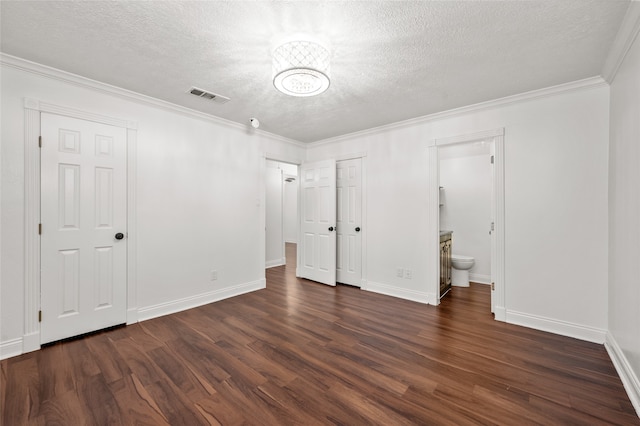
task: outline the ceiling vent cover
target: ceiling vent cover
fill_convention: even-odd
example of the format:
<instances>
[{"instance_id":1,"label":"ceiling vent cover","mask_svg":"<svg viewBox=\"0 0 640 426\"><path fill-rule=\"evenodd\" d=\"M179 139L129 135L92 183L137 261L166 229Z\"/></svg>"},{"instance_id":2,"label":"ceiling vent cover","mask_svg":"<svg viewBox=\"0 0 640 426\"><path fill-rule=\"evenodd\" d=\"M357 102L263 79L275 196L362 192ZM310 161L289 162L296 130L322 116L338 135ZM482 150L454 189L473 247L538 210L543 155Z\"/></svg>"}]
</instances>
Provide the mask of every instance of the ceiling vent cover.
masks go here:
<instances>
[{"instance_id":1,"label":"ceiling vent cover","mask_svg":"<svg viewBox=\"0 0 640 426\"><path fill-rule=\"evenodd\" d=\"M230 98L211 92L195 87L191 87L188 93L199 97L205 99L210 100L217 103L223 104L229 101Z\"/></svg>"}]
</instances>

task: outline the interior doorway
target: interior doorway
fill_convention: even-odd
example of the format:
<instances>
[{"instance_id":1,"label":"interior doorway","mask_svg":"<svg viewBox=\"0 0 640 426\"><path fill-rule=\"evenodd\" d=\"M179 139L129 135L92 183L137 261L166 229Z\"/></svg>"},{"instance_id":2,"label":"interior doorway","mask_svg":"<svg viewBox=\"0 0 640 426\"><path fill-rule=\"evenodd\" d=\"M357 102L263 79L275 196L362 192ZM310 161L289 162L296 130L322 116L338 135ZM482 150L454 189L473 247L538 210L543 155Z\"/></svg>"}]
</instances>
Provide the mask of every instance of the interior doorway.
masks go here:
<instances>
[{"instance_id":1,"label":"interior doorway","mask_svg":"<svg viewBox=\"0 0 640 426\"><path fill-rule=\"evenodd\" d=\"M491 271L490 275L491 295L491 305L495 320L506 321L505 295L504 230L504 128L494 130L433 140L429 146L428 151L429 185L428 250L429 264L431 265L428 282L429 304L439 305L440 301L439 294L441 273L440 266L440 176L440 162L441 150L445 147L473 143L484 142L491 147L493 164L491 185L493 197L491 203L492 220L488 225L487 232L491 232Z\"/></svg>"},{"instance_id":2,"label":"interior doorway","mask_svg":"<svg viewBox=\"0 0 640 426\"><path fill-rule=\"evenodd\" d=\"M453 256L453 262L439 262L448 267L471 267L464 272L453 271L452 286L469 287L469 282L490 285L492 281L492 251L493 241L491 227L494 222L493 196L493 160L494 144L493 140L477 141L446 145L439 148L439 226L441 245L448 244L446 255ZM440 298L444 297L443 289L445 282L441 282ZM464 260L460 266L456 262L457 258ZM445 271L444 277L449 278L449 271Z\"/></svg>"},{"instance_id":3,"label":"interior doorway","mask_svg":"<svg viewBox=\"0 0 640 426\"><path fill-rule=\"evenodd\" d=\"M126 234L120 242L126 244L126 324L138 322L136 270L137 266L136 256L137 236L137 209L135 201L137 196L137 163L136 159L137 145L137 123L132 121L60 105L42 102L33 98L24 98L25 134L25 226L24 231L25 255L25 283L23 353L40 349L42 343L48 340L41 341L42 334L40 317L44 322L48 314L42 310L42 267L41 251L42 247L40 230L46 232L45 227L39 228L42 223L41 210L41 198L47 189L41 187L41 156L43 155L40 141L42 134L42 115L46 113L88 121L125 129L126 137L126 191L127 195L126 212ZM99 138L102 146L106 140ZM42 144L46 143L43 138Z\"/></svg>"},{"instance_id":4,"label":"interior doorway","mask_svg":"<svg viewBox=\"0 0 640 426\"><path fill-rule=\"evenodd\" d=\"M265 175L265 268L280 266L286 264L286 254L285 243L297 244L298 224L298 165L267 159Z\"/></svg>"},{"instance_id":5,"label":"interior doorway","mask_svg":"<svg viewBox=\"0 0 640 426\"><path fill-rule=\"evenodd\" d=\"M265 157L265 268L286 265L288 249L292 244L296 245L297 276L332 285L337 283L366 288L365 268L366 250L366 239L365 167L365 155L353 155L334 160L327 160L330 164L321 171L313 166L314 170L308 171L311 162L298 165ZM331 175L332 183L327 186L314 184L314 189L305 188L305 176L308 183L321 177ZM309 220L318 222L316 230L308 231ZM324 277L316 276L314 269L319 269ZM304 194L313 194L317 198L308 197L307 202Z\"/></svg>"}]
</instances>

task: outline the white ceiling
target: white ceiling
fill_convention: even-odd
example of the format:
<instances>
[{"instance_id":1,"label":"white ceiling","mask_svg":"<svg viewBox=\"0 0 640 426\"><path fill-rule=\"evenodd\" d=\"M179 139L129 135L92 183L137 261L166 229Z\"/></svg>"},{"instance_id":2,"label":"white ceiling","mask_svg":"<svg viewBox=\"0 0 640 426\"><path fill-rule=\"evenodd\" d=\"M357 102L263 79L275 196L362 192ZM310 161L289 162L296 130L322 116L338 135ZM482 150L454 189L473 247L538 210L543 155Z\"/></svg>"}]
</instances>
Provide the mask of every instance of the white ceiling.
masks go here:
<instances>
[{"instance_id":1,"label":"white ceiling","mask_svg":"<svg viewBox=\"0 0 640 426\"><path fill-rule=\"evenodd\" d=\"M261 129L302 142L310 142L519 93L599 75L630 1L606 0L567 0L491 2L457 1L223 1L208 2L147 1L53 1L1 1L1 48L3 52L244 124L252 117L260 118ZM310 98L291 98L273 88L270 52L273 39L299 32L323 36L331 42L331 86L324 94ZM227 104L216 104L185 93L192 85L232 98Z\"/></svg>"}]
</instances>

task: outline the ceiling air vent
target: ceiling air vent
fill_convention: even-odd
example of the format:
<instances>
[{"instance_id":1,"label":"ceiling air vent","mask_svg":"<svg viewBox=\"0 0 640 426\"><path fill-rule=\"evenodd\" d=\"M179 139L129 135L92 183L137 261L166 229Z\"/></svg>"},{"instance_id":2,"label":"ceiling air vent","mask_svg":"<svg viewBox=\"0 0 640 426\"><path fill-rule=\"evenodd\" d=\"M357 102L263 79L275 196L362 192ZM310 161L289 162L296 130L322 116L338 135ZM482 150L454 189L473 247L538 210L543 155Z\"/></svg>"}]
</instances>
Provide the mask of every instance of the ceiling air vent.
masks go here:
<instances>
[{"instance_id":1,"label":"ceiling air vent","mask_svg":"<svg viewBox=\"0 0 640 426\"><path fill-rule=\"evenodd\" d=\"M188 93L199 97L205 99L210 100L214 102L222 104L228 102L230 98L221 95L206 91L202 89L194 87L191 87Z\"/></svg>"}]
</instances>

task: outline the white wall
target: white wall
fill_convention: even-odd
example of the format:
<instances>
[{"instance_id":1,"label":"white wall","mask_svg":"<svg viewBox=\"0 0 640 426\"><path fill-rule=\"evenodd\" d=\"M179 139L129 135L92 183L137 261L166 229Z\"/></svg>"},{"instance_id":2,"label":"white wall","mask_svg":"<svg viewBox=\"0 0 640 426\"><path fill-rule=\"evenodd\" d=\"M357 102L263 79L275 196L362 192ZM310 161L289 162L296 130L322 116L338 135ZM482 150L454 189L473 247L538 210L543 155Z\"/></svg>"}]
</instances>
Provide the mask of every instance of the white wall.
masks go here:
<instances>
[{"instance_id":1,"label":"white wall","mask_svg":"<svg viewBox=\"0 0 640 426\"><path fill-rule=\"evenodd\" d=\"M267 160L266 203L267 208L266 215L266 266L270 267L282 265L286 263L284 243L289 242L296 243L298 226L298 165L286 163L273 160ZM287 182L286 178L293 178L292 182Z\"/></svg>"},{"instance_id":2,"label":"white wall","mask_svg":"<svg viewBox=\"0 0 640 426\"><path fill-rule=\"evenodd\" d=\"M286 242L293 243L297 243L298 239L298 196L299 180L297 176L297 165L294 171L296 174L285 174L285 178L294 178L295 180L288 182L285 179L284 188L284 237Z\"/></svg>"},{"instance_id":3,"label":"white wall","mask_svg":"<svg viewBox=\"0 0 640 426\"><path fill-rule=\"evenodd\" d=\"M283 175L282 169L278 167L279 163L267 160L266 177L265 181L266 191L266 224L265 228L266 234L266 267L270 267L279 266L285 264L284 236L283 205L284 196L283 192L284 188Z\"/></svg>"},{"instance_id":4,"label":"white wall","mask_svg":"<svg viewBox=\"0 0 640 426\"><path fill-rule=\"evenodd\" d=\"M283 174L295 176L297 176L298 172L297 173L298 167L298 166L294 164L285 163L281 162L277 162L277 167L278 167L283 170Z\"/></svg>"},{"instance_id":5,"label":"white wall","mask_svg":"<svg viewBox=\"0 0 640 426\"><path fill-rule=\"evenodd\" d=\"M267 167L277 168L282 170L284 182L283 183L283 207L282 214L284 233L284 242L297 243L298 221L298 187L299 183L298 176L298 165L276 161L268 160ZM286 178L292 178L295 179L287 183Z\"/></svg>"},{"instance_id":6,"label":"white wall","mask_svg":"<svg viewBox=\"0 0 640 426\"><path fill-rule=\"evenodd\" d=\"M440 192L441 197L440 202L440 230L453 230L453 254L472 256L476 260L470 271L471 282L491 283L491 237L489 233L491 218L492 180L489 144L481 143L446 146L439 149L440 163L440 184L443 188Z\"/></svg>"},{"instance_id":7,"label":"white wall","mask_svg":"<svg viewBox=\"0 0 640 426\"><path fill-rule=\"evenodd\" d=\"M607 326L607 228L608 86L602 82L582 88L477 110L414 122L410 124L356 134L314 144L306 152L309 161L364 152L367 157L367 225L367 288L424 301L428 296L425 288L428 270L435 267L437 259L427 259L426 233L428 212L427 163L427 144L434 139L505 128L505 235L506 265L505 276L507 321L602 342ZM395 277L397 266L414 269L412 280Z\"/></svg>"},{"instance_id":8,"label":"white wall","mask_svg":"<svg viewBox=\"0 0 640 426\"><path fill-rule=\"evenodd\" d=\"M621 365L617 365L632 401L640 415L640 272L638 266L640 255L640 47L640 41L637 37L611 85L611 120L609 162L609 310L609 322L610 342L615 352L612 357L615 361L617 356Z\"/></svg>"},{"instance_id":9,"label":"white wall","mask_svg":"<svg viewBox=\"0 0 640 426\"><path fill-rule=\"evenodd\" d=\"M137 258L138 306L141 317L158 315L193 304L264 287L264 159L267 152L295 162L304 158L303 148L263 132L250 132L239 126L227 124L220 120L207 120L118 96L87 88L83 82L72 84L15 68L3 61L1 80L2 121L1 242L0 323L0 355L4 356L2 342L20 342L24 328L24 155L24 120L23 99L27 97L91 112L138 122L137 176L138 248ZM45 68L23 64L39 72L50 73ZM218 280L211 281L211 269L218 270ZM51 72L63 79L68 79L60 72ZM74 82L82 79L68 77Z\"/></svg>"}]
</instances>

